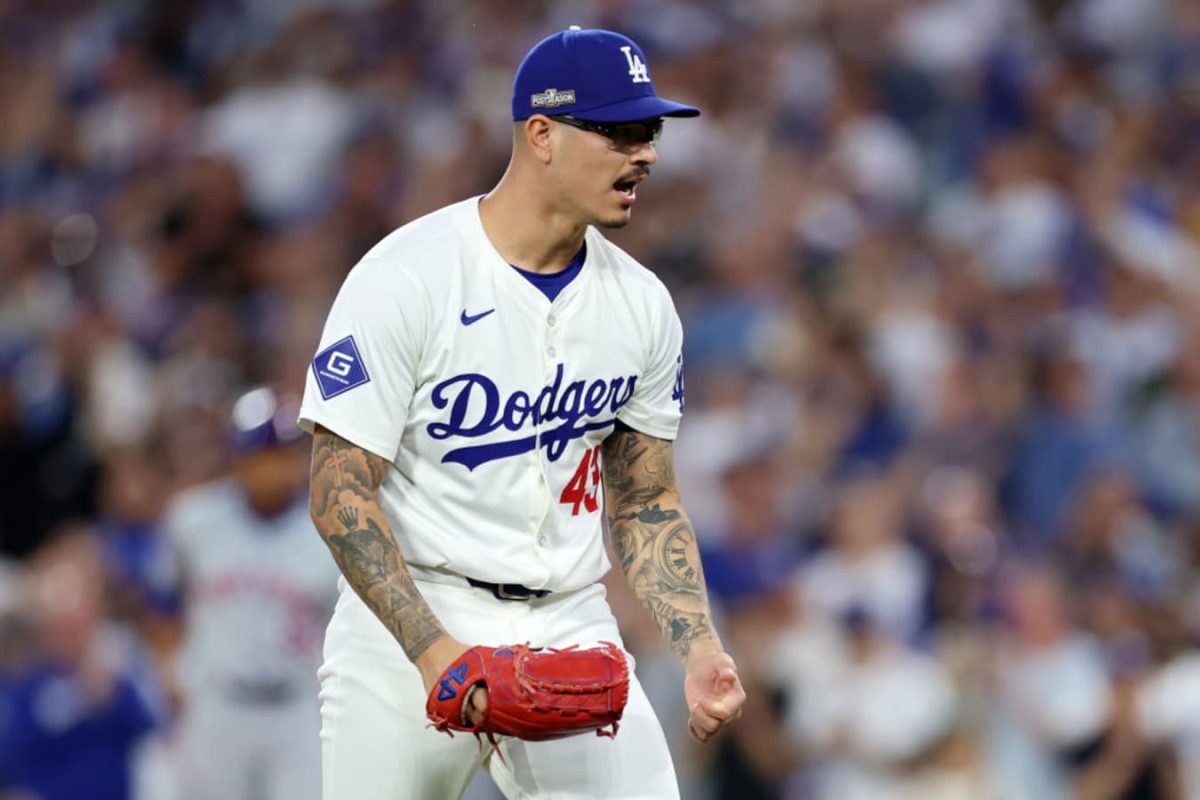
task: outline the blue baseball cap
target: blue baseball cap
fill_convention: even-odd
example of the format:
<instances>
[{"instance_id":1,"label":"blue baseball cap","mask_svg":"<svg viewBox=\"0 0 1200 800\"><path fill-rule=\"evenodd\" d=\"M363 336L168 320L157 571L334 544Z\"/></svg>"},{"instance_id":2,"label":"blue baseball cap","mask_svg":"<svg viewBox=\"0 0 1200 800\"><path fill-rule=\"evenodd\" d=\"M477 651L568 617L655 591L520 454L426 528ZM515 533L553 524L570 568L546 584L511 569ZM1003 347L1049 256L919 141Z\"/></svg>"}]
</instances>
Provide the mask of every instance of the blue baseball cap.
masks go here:
<instances>
[{"instance_id":1,"label":"blue baseball cap","mask_svg":"<svg viewBox=\"0 0 1200 800\"><path fill-rule=\"evenodd\" d=\"M287 447L300 441L304 434L296 423L298 405L293 398L279 398L269 387L257 387L241 395L235 403L231 417L230 442L235 454L245 455L263 450Z\"/></svg>"},{"instance_id":2,"label":"blue baseball cap","mask_svg":"<svg viewBox=\"0 0 1200 800\"><path fill-rule=\"evenodd\" d=\"M700 109L658 97L655 93L644 53L634 41L618 33L597 29L583 29L574 26L539 41L528 53L517 70L513 85L512 112L514 122L524 120L535 114L573 116L587 121L615 123L662 117L694 117L700 115Z\"/></svg>"}]
</instances>

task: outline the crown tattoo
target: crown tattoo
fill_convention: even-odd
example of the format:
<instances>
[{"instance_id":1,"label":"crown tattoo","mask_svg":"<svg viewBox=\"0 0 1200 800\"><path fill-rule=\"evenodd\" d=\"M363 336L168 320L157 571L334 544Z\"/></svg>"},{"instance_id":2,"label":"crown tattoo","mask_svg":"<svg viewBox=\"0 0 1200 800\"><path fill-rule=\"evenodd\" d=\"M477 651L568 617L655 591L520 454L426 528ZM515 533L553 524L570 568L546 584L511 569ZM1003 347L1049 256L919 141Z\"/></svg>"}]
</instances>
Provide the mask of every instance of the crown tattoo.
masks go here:
<instances>
[{"instance_id":1,"label":"crown tattoo","mask_svg":"<svg viewBox=\"0 0 1200 800\"><path fill-rule=\"evenodd\" d=\"M347 530L353 530L358 527L359 515L356 509L342 507L338 512L338 518Z\"/></svg>"}]
</instances>

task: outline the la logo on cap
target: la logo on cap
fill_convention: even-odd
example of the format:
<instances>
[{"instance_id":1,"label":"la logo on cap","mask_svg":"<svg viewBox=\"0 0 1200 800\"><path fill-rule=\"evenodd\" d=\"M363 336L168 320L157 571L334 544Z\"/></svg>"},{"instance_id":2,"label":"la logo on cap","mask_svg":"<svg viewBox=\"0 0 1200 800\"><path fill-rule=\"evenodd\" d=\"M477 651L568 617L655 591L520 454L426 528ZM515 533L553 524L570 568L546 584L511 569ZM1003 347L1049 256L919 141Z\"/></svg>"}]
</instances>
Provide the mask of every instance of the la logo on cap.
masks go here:
<instances>
[{"instance_id":1,"label":"la logo on cap","mask_svg":"<svg viewBox=\"0 0 1200 800\"><path fill-rule=\"evenodd\" d=\"M632 52L632 46L624 46L619 49L624 53L629 67L629 73L632 77L632 83L647 83L651 82L647 66L641 59L637 53Z\"/></svg>"}]
</instances>

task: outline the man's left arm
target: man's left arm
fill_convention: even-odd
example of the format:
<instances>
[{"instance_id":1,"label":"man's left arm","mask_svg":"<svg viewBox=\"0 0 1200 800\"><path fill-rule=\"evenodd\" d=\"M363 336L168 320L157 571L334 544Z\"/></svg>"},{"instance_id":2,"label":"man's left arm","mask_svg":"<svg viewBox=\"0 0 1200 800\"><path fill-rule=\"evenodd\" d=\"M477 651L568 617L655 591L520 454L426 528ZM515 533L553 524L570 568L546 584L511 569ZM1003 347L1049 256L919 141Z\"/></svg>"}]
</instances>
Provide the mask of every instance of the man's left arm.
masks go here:
<instances>
[{"instance_id":1,"label":"man's left arm","mask_svg":"<svg viewBox=\"0 0 1200 800\"><path fill-rule=\"evenodd\" d=\"M713 625L695 533L681 503L675 481L672 443L621 426L603 442L603 455L607 518L618 563L635 593L686 670L685 695L690 710L689 729L693 737L703 743L740 714L745 697L733 660L724 650Z\"/></svg>"}]
</instances>

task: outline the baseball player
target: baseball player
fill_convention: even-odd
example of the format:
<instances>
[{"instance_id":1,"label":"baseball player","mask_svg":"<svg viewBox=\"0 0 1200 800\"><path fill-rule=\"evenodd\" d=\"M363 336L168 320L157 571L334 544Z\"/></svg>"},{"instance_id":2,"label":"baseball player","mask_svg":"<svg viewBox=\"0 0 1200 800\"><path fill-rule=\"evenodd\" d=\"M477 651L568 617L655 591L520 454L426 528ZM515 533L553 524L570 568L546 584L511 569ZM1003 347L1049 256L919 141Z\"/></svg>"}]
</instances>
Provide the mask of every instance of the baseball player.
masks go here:
<instances>
[{"instance_id":1,"label":"baseball player","mask_svg":"<svg viewBox=\"0 0 1200 800\"><path fill-rule=\"evenodd\" d=\"M610 568L603 543L601 514L606 515L620 567L685 668L691 734L703 743L739 714L745 693L714 629L694 534L675 487L671 447L684 406L680 322L663 283L598 232L628 224L640 185L657 160L655 146L664 117L695 117L699 110L657 97L644 54L635 42L614 32L572 28L538 42L519 66L513 88L514 151L507 172L489 195L456 203L406 225L379 242L350 272L331 310L308 378L300 419L314 435L310 513L342 572L342 591L327 633L321 681L324 798L328 800L391 800L458 797L481 763L507 797L678 798L677 784L662 730L634 677L616 737L577 735L545 742L506 737L497 743L430 730L425 703L432 689L451 697L456 663L468 647L524 643L553 648L622 641L598 579ZM489 709L486 687L472 692L463 722L481 724Z\"/></svg>"},{"instance_id":2,"label":"baseball player","mask_svg":"<svg viewBox=\"0 0 1200 800\"><path fill-rule=\"evenodd\" d=\"M313 530L304 499L304 435L295 425L296 404L280 406L271 390L262 387L244 394L233 407L234 470L230 477L183 492L169 508L164 523L186 609L185 637L176 660L183 703L178 740L180 800L301 800L319 797L319 719L316 672L320 659L321 633L336 600L337 572Z\"/></svg>"}]
</instances>

